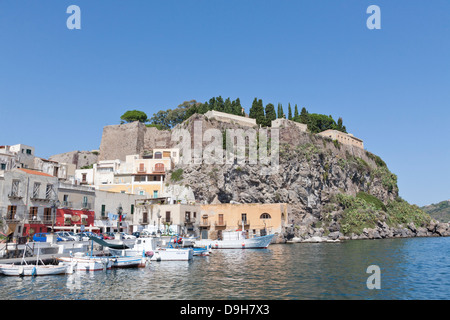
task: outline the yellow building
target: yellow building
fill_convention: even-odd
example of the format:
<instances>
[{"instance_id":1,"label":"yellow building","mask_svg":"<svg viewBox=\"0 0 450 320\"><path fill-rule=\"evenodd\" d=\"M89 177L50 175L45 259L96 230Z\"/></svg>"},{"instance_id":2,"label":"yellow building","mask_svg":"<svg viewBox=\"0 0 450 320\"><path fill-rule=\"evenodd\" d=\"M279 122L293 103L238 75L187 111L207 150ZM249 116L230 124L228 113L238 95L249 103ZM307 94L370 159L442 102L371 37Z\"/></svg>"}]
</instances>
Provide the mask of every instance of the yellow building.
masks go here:
<instances>
[{"instance_id":1,"label":"yellow building","mask_svg":"<svg viewBox=\"0 0 450 320\"><path fill-rule=\"evenodd\" d=\"M243 225L249 236L257 236L274 233L279 233L283 231L284 226L288 223L287 204L283 203L267 204L261 204L256 203L252 204L213 204L201 205L199 226L201 238L217 239L221 237L222 230L242 230Z\"/></svg>"}]
</instances>

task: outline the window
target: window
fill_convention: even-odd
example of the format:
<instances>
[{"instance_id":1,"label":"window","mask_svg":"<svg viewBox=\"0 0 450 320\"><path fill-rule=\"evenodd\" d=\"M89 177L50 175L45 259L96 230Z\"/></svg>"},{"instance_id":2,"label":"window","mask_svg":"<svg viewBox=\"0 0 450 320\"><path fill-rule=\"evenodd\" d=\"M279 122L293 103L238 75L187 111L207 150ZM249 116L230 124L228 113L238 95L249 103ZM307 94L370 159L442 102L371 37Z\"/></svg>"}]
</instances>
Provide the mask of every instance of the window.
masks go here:
<instances>
[{"instance_id":1,"label":"window","mask_svg":"<svg viewBox=\"0 0 450 320\"><path fill-rule=\"evenodd\" d=\"M44 208L44 220L46 221L50 221L52 220L51 215L51 210L53 209L49 208Z\"/></svg>"},{"instance_id":2,"label":"window","mask_svg":"<svg viewBox=\"0 0 450 320\"><path fill-rule=\"evenodd\" d=\"M18 196L19 194L19 189L20 181L18 180L14 180L12 181L11 196Z\"/></svg>"},{"instance_id":3,"label":"window","mask_svg":"<svg viewBox=\"0 0 450 320\"><path fill-rule=\"evenodd\" d=\"M106 205L102 204L101 207L101 216L104 217L105 217L106 213Z\"/></svg>"},{"instance_id":4,"label":"window","mask_svg":"<svg viewBox=\"0 0 450 320\"><path fill-rule=\"evenodd\" d=\"M6 164L5 163L1 163L0 166L0 170L6 170Z\"/></svg>"},{"instance_id":5,"label":"window","mask_svg":"<svg viewBox=\"0 0 450 320\"><path fill-rule=\"evenodd\" d=\"M153 192L153 198L158 198L158 192L159 191L155 190Z\"/></svg>"},{"instance_id":6,"label":"window","mask_svg":"<svg viewBox=\"0 0 450 320\"><path fill-rule=\"evenodd\" d=\"M131 208L130 213L133 214L134 214L134 204L131 204Z\"/></svg>"},{"instance_id":7,"label":"window","mask_svg":"<svg viewBox=\"0 0 450 320\"><path fill-rule=\"evenodd\" d=\"M30 207L29 216L29 220L37 220L38 207Z\"/></svg>"},{"instance_id":8,"label":"window","mask_svg":"<svg viewBox=\"0 0 450 320\"><path fill-rule=\"evenodd\" d=\"M47 184L46 189L46 199L50 199L52 194L53 189L53 185L49 184Z\"/></svg>"},{"instance_id":9,"label":"window","mask_svg":"<svg viewBox=\"0 0 450 320\"><path fill-rule=\"evenodd\" d=\"M245 222L247 221L247 214L246 213L242 213L241 216L241 220Z\"/></svg>"},{"instance_id":10,"label":"window","mask_svg":"<svg viewBox=\"0 0 450 320\"><path fill-rule=\"evenodd\" d=\"M165 222L168 222L166 223L170 222L171 218L170 217L171 213L170 211L166 211L165 214Z\"/></svg>"},{"instance_id":11,"label":"window","mask_svg":"<svg viewBox=\"0 0 450 320\"><path fill-rule=\"evenodd\" d=\"M85 183L87 182L87 173L82 173L82 181L80 182Z\"/></svg>"},{"instance_id":12,"label":"window","mask_svg":"<svg viewBox=\"0 0 450 320\"><path fill-rule=\"evenodd\" d=\"M271 219L271 218L270 214L266 213L262 213L264 214L261 214L260 219Z\"/></svg>"},{"instance_id":13,"label":"window","mask_svg":"<svg viewBox=\"0 0 450 320\"><path fill-rule=\"evenodd\" d=\"M155 167L154 171L157 172L164 172L164 164L162 163L158 163L154 165L156 166Z\"/></svg>"},{"instance_id":14,"label":"window","mask_svg":"<svg viewBox=\"0 0 450 320\"><path fill-rule=\"evenodd\" d=\"M154 159L162 159L162 153L160 152L155 152L154 157Z\"/></svg>"},{"instance_id":15,"label":"window","mask_svg":"<svg viewBox=\"0 0 450 320\"><path fill-rule=\"evenodd\" d=\"M8 206L7 219L16 219L17 206Z\"/></svg>"},{"instance_id":16,"label":"window","mask_svg":"<svg viewBox=\"0 0 450 320\"><path fill-rule=\"evenodd\" d=\"M26 152L26 154L31 155L32 153L33 152L29 149L27 149Z\"/></svg>"},{"instance_id":17,"label":"window","mask_svg":"<svg viewBox=\"0 0 450 320\"><path fill-rule=\"evenodd\" d=\"M36 182L34 183L33 192L33 196L31 197L35 198L39 198L40 187L40 183Z\"/></svg>"}]
</instances>

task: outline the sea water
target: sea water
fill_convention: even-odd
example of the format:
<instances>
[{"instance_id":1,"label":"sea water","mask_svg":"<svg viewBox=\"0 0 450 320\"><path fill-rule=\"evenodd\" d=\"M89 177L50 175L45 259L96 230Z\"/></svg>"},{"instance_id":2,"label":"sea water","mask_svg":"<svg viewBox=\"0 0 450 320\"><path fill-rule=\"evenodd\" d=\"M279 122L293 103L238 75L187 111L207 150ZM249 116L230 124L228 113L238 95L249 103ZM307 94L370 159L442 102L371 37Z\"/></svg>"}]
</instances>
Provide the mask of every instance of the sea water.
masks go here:
<instances>
[{"instance_id":1,"label":"sea water","mask_svg":"<svg viewBox=\"0 0 450 320\"><path fill-rule=\"evenodd\" d=\"M236 299L255 300L346 299L448 299L450 295L450 238L435 238L363 240L356 240L336 243L274 244L267 249L234 249L214 250L210 256L202 257L196 255L192 261L172 261L152 262L147 268L125 269L117 269L95 272L77 272L71 275L65 275L34 277L12 277L0 276L0 299L31 300L71 300L75 299L96 300L232 300ZM368 289L367 280L372 275L368 270L368 266L379 266L380 289Z\"/></svg>"}]
</instances>

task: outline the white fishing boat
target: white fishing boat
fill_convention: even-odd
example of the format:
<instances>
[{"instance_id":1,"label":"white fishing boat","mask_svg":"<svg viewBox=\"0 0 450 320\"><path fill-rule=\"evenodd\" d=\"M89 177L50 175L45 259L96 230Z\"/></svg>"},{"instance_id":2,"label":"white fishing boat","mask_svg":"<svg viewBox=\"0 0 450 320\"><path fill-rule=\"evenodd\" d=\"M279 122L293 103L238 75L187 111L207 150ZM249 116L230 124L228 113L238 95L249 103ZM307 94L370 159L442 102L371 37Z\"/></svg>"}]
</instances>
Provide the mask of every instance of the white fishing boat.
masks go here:
<instances>
[{"instance_id":1,"label":"white fishing boat","mask_svg":"<svg viewBox=\"0 0 450 320\"><path fill-rule=\"evenodd\" d=\"M65 274L69 274L73 273L73 264L57 265L45 265L43 261L39 258L39 254L40 250L38 248L38 252L36 260L36 264L27 264L25 257L25 248L24 250L24 255L22 258L22 264L18 265L10 264L0 264L0 274L8 276L39 276L50 275ZM40 260L41 264L38 264Z\"/></svg>"},{"instance_id":2,"label":"white fishing boat","mask_svg":"<svg viewBox=\"0 0 450 320\"><path fill-rule=\"evenodd\" d=\"M194 254L194 250L190 248L158 248L154 250L154 254L150 259L150 260L155 261L188 261L192 259Z\"/></svg>"},{"instance_id":3,"label":"white fishing boat","mask_svg":"<svg viewBox=\"0 0 450 320\"><path fill-rule=\"evenodd\" d=\"M208 239L196 240L194 247L210 247L213 249L256 249L267 248L270 244L275 234L268 235L255 237L251 238L247 238L240 232L236 232L231 231L227 232L223 232L224 237L223 240L214 240Z\"/></svg>"},{"instance_id":4,"label":"white fishing boat","mask_svg":"<svg viewBox=\"0 0 450 320\"><path fill-rule=\"evenodd\" d=\"M58 257L57 260L61 262L64 266L66 264L73 265L73 269L77 271L101 271L113 268L112 267L112 260L108 257L98 257L85 255L81 256L76 254L75 256L67 257Z\"/></svg>"},{"instance_id":5,"label":"white fishing boat","mask_svg":"<svg viewBox=\"0 0 450 320\"><path fill-rule=\"evenodd\" d=\"M134 256L126 257L128 256L123 257L113 256L108 258L112 261L112 268L127 268L140 267L144 267L146 266L148 261L146 257L140 256Z\"/></svg>"},{"instance_id":6,"label":"white fishing boat","mask_svg":"<svg viewBox=\"0 0 450 320\"><path fill-rule=\"evenodd\" d=\"M110 254L120 257L133 257L145 255L149 260L154 261L187 261L192 259L195 251L191 248L175 248L171 247L171 240L165 248L161 243L161 239L157 238L138 238L132 248L124 249L117 249L109 248Z\"/></svg>"},{"instance_id":7,"label":"white fishing boat","mask_svg":"<svg viewBox=\"0 0 450 320\"><path fill-rule=\"evenodd\" d=\"M65 265L22 265L4 264L0 264L0 274L8 276L42 276L47 275L68 274L73 273L73 266L69 264Z\"/></svg>"}]
</instances>

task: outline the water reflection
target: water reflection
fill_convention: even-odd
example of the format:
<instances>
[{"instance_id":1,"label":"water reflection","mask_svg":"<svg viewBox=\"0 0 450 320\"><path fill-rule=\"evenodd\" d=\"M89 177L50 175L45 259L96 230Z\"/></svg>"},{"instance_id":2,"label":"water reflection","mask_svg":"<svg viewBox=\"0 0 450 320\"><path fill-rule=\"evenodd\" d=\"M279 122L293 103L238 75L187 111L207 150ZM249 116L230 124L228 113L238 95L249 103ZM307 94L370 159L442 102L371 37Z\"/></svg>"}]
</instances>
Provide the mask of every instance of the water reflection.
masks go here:
<instances>
[{"instance_id":1,"label":"water reflection","mask_svg":"<svg viewBox=\"0 0 450 320\"><path fill-rule=\"evenodd\" d=\"M447 275L450 262L450 238L424 238L422 239L401 239L366 241L350 241L346 243L273 245L263 250L217 250L209 257L195 257L191 262L152 262L149 267L136 269L115 269L104 272L82 272L66 275L30 278L8 277L0 277L0 299L106 299L110 300L153 299L199 300L206 299L267 299L271 300L292 299L448 299L450 280ZM366 281L369 275L365 271L369 265L378 265L381 269L381 290L367 290Z\"/></svg>"}]
</instances>

